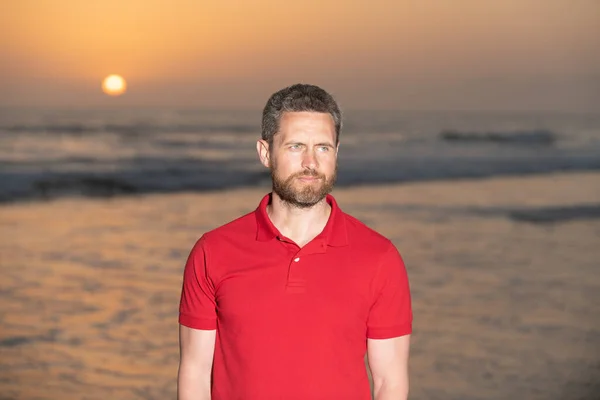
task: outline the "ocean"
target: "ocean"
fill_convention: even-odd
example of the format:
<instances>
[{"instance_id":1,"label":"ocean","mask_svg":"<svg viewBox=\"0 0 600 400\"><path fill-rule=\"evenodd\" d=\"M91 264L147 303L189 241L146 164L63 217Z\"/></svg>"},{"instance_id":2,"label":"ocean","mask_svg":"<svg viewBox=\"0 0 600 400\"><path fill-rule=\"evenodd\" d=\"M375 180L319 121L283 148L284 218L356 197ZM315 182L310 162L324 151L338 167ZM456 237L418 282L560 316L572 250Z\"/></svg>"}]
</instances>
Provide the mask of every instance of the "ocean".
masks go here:
<instances>
[{"instance_id":1,"label":"ocean","mask_svg":"<svg viewBox=\"0 0 600 400\"><path fill-rule=\"evenodd\" d=\"M341 138L338 184L333 192L341 208L391 240L401 252L409 275L414 317L410 362L411 399L489 400L597 400L600 392L600 273L600 115L544 113L410 112L348 110ZM175 399L179 357L178 312L183 268L190 250L201 235L254 209L270 187L269 172L259 164L254 146L260 131L260 111L154 110L29 110L0 109L0 399L90 400L117 399Z\"/></svg>"},{"instance_id":2,"label":"ocean","mask_svg":"<svg viewBox=\"0 0 600 400\"><path fill-rule=\"evenodd\" d=\"M123 109L119 110L79 109L68 110L12 109L0 109L0 202L43 200L73 196L98 197L191 191L203 191L267 185L270 181L269 173L258 161L254 144L260 135L260 110L201 110ZM600 114L465 112L349 111L345 111L339 158L338 186L453 179L600 169Z\"/></svg>"}]
</instances>

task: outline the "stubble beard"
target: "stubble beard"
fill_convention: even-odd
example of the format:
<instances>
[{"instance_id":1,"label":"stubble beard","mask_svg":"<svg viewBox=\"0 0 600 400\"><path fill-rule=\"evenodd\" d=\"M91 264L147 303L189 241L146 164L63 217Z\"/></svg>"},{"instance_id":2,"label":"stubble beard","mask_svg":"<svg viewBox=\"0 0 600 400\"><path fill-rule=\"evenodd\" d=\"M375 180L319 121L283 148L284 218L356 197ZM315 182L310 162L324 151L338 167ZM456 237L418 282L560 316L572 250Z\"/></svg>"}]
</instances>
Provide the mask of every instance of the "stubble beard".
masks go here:
<instances>
[{"instance_id":1,"label":"stubble beard","mask_svg":"<svg viewBox=\"0 0 600 400\"><path fill-rule=\"evenodd\" d=\"M309 208L313 206L322 200L333 190L337 177L337 162L333 174L328 178L314 170L305 170L301 172L293 174L285 179L280 178L276 172L277 166L274 161L271 168L271 174L273 185L273 192L277 194L283 201L291 206L302 209ZM302 188L296 189L295 182L302 177L310 177L317 178L318 181L304 184Z\"/></svg>"}]
</instances>

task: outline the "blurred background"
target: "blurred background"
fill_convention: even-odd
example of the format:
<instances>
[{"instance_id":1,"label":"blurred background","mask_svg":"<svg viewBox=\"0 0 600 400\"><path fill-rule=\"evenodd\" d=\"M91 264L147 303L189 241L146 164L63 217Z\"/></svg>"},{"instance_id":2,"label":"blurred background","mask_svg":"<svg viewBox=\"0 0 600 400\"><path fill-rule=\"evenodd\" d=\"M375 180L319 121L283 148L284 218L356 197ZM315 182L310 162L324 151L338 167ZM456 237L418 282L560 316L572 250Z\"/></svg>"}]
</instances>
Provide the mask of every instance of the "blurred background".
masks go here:
<instances>
[{"instance_id":1,"label":"blurred background","mask_svg":"<svg viewBox=\"0 0 600 400\"><path fill-rule=\"evenodd\" d=\"M255 142L259 138L262 107L273 92L297 82L316 84L331 92L342 105L345 126L341 136L338 183L334 193L342 208L393 240L405 259L411 284L415 315L411 365L411 399L600 399L600 50L600 3L596 0L402 0L277 2L264 0L231 1L153 0L23 0L2 2L0 20L0 399L175 399L178 356L178 304L184 263L194 242L205 232L255 209L263 194L270 189L270 175L257 161Z\"/></svg>"}]
</instances>

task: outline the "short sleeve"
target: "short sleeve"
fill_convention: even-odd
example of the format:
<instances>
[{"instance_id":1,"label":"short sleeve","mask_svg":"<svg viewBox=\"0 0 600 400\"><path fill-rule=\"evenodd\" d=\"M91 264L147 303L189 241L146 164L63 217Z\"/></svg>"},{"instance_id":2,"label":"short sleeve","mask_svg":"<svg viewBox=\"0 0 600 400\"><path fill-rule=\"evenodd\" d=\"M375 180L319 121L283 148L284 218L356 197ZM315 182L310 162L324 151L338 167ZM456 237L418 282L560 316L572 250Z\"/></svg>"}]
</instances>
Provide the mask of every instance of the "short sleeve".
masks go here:
<instances>
[{"instance_id":1,"label":"short sleeve","mask_svg":"<svg viewBox=\"0 0 600 400\"><path fill-rule=\"evenodd\" d=\"M410 290L406 269L402 257L394 245L390 241L390 248L382 257L377 273L374 279L374 296L367 323L367 337L373 339L384 339L402 336L412 333L412 310Z\"/></svg>"},{"instance_id":2,"label":"short sleeve","mask_svg":"<svg viewBox=\"0 0 600 400\"><path fill-rule=\"evenodd\" d=\"M207 267L208 261L205 238L203 237L196 242L189 255L184 270L182 291L181 295L179 313L179 324L192 328L203 330L212 330L216 329L216 306L214 286L209 276Z\"/></svg>"}]
</instances>

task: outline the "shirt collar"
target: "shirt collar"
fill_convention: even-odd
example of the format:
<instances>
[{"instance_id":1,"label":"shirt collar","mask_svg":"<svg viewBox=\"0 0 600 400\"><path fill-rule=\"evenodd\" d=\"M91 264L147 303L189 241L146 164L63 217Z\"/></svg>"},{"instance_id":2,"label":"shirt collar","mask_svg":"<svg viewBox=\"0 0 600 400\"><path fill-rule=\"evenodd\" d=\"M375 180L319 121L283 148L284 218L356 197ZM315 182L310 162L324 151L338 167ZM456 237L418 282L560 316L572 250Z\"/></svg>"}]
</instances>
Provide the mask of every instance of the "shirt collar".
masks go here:
<instances>
[{"instance_id":1,"label":"shirt collar","mask_svg":"<svg viewBox=\"0 0 600 400\"><path fill-rule=\"evenodd\" d=\"M335 247L348 245L348 238L344 213L338 206L337 202L332 195L328 194L326 198L327 203L331 206L331 213L324 229L315 239L319 238L324 241L327 245ZM275 238L281 234L269 218L266 208L271 201L272 193L264 195L255 212L257 224L257 232L256 239L259 241L267 241Z\"/></svg>"}]
</instances>

